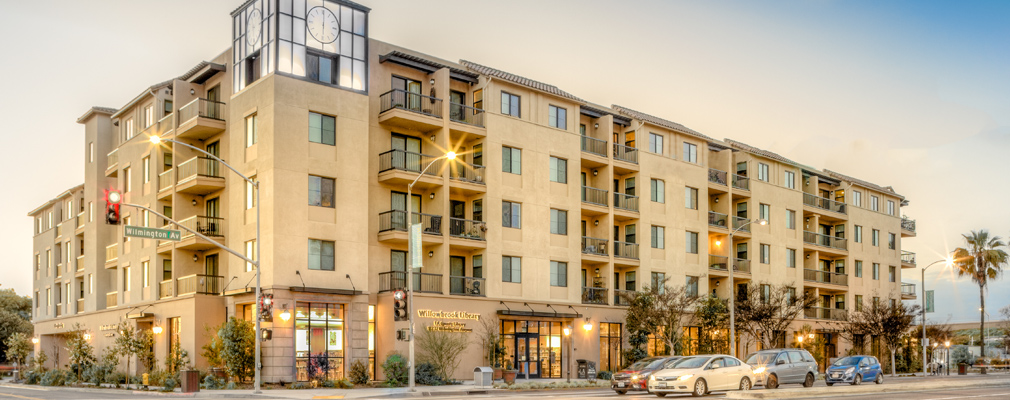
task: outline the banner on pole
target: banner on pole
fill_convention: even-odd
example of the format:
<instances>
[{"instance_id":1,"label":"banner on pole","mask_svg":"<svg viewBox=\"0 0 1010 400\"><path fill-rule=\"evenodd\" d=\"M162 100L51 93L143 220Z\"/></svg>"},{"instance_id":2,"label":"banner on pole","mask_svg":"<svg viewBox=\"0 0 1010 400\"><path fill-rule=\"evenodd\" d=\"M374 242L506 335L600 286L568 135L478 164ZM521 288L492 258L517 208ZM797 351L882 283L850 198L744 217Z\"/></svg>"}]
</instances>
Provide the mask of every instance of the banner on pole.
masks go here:
<instances>
[{"instance_id":1,"label":"banner on pole","mask_svg":"<svg viewBox=\"0 0 1010 400\"><path fill-rule=\"evenodd\" d=\"M934 290L927 290L925 294L925 308L926 308L925 312L930 313L934 312Z\"/></svg>"},{"instance_id":2,"label":"banner on pole","mask_svg":"<svg viewBox=\"0 0 1010 400\"><path fill-rule=\"evenodd\" d=\"M409 249L411 254L411 264L412 268L422 268L422 224L410 224L409 234L410 238L411 248Z\"/></svg>"}]
</instances>

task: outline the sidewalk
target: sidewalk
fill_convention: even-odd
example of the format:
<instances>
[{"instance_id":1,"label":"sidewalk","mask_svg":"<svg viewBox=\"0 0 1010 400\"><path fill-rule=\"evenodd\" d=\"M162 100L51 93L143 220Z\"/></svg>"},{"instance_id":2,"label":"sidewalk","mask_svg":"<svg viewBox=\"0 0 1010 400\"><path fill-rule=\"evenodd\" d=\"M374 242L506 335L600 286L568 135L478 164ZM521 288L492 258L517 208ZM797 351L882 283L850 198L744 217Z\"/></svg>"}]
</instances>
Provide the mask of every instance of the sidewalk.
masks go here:
<instances>
[{"instance_id":1,"label":"sidewalk","mask_svg":"<svg viewBox=\"0 0 1010 400\"><path fill-rule=\"evenodd\" d=\"M977 388L1010 386L1010 377L1007 373L991 374L985 375L979 374L918 377L885 377L882 385L867 383L857 386L847 385L837 385L833 387L817 386L810 388L764 389L745 391L732 391L727 393L726 398L731 399L773 399L806 398L823 396L838 397L863 394L880 394L890 392L900 392L942 389L956 389L968 387Z\"/></svg>"}]
</instances>

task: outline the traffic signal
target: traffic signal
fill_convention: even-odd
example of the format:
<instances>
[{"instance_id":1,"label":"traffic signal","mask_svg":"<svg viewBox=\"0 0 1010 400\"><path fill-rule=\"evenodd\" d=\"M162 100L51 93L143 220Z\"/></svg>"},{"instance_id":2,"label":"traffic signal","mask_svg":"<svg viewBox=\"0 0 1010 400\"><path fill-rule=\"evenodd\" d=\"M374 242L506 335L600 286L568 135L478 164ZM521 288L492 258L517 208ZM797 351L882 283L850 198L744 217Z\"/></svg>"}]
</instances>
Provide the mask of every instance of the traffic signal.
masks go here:
<instances>
[{"instance_id":1,"label":"traffic signal","mask_svg":"<svg viewBox=\"0 0 1010 400\"><path fill-rule=\"evenodd\" d=\"M393 292L393 307L394 321L405 321L409 319L409 312L406 293L402 290L398 290Z\"/></svg>"},{"instance_id":2,"label":"traffic signal","mask_svg":"<svg viewBox=\"0 0 1010 400\"><path fill-rule=\"evenodd\" d=\"M261 341L265 342L272 339L272 330L270 329L262 329L261 332Z\"/></svg>"},{"instance_id":3,"label":"traffic signal","mask_svg":"<svg viewBox=\"0 0 1010 400\"><path fill-rule=\"evenodd\" d=\"M409 329L405 328L396 331L396 339L399 341L408 341L410 340L409 333Z\"/></svg>"},{"instance_id":4,"label":"traffic signal","mask_svg":"<svg viewBox=\"0 0 1010 400\"><path fill-rule=\"evenodd\" d=\"M272 293L262 293L260 303L258 308L260 312L259 314L260 321L267 322L272 322L272 315L273 297Z\"/></svg>"},{"instance_id":5,"label":"traffic signal","mask_svg":"<svg viewBox=\"0 0 1010 400\"><path fill-rule=\"evenodd\" d=\"M118 225L120 222L120 204L122 201L122 195L118 190L112 189L105 189L106 215L106 223L112 225Z\"/></svg>"}]
</instances>

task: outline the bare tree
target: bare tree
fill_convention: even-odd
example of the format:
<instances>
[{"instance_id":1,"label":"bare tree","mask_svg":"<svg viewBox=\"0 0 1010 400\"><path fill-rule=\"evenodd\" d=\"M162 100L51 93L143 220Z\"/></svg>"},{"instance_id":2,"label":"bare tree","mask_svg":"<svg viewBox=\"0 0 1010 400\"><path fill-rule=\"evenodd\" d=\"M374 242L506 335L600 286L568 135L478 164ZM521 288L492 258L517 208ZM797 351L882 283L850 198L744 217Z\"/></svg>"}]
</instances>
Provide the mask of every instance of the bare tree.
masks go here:
<instances>
[{"instance_id":1,"label":"bare tree","mask_svg":"<svg viewBox=\"0 0 1010 400\"><path fill-rule=\"evenodd\" d=\"M468 336L461 332L442 329L435 325L430 325L420 329L420 334L416 336L420 362L428 362L435 366L442 378L448 381L453 380L453 373L457 370L460 363L462 354L468 350L469 342Z\"/></svg>"},{"instance_id":2,"label":"bare tree","mask_svg":"<svg viewBox=\"0 0 1010 400\"><path fill-rule=\"evenodd\" d=\"M772 347L772 343L780 343L784 341L786 332L793 321L803 314L805 309L817 303L817 297L803 293L797 294L795 288L784 285L773 285L761 283L749 285L746 298L738 298L735 304L736 320L737 328L759 341L765 349Z\"/></svg>"},{"instance_id":3,"label":"bare tree","mask_svg":"<svg viewBox=\"0 0 1010 400\"><path fill-rule=\"evenodd\" d=\"M895 376L895 354L902 341L902 337L910 333L911 329L914 325L914 321L920 309L918 305L908 306L897 300L893 305L877 302L859 307L845 316L848 324L842 335L847 336L856 343L857 338L864 338L868 335L878 337L883 345L889 350L891 357L890 363L891 367L891 375Z\"/></svg>"},{"instance_id":4,"label":"bare tree","mask_svg":"<svg viewBox=\"0 0 1010 400\"><path fill-rule=\"evenodd\" d=\"M690 319L693 314L695 306L702 300L693 293L689 293L687 286L670 287L664 279L663 286L656 288L646 287L644 291L625 296L630 305L627 311L626 320L629 332L643 331L653 333L657 339L661 340L665 343L675 352L680 352L684 323Z\"/></svg>"}]
</instances>

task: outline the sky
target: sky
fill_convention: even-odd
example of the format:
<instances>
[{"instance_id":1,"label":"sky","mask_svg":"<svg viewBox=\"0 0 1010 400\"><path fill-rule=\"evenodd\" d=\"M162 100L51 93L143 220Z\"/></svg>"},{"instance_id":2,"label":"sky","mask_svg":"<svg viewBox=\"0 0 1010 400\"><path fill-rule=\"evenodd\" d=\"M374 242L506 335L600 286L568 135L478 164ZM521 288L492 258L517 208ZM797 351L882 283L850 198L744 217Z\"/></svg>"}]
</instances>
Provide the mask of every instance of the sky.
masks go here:
<instances>
[{"instance_id":1,"label":"sky","mask_svg":"<svg viewBox=\"0 0 1010 400\"><path fill-rule=\"evenodd\" d=\"M911 202L902 212L917 221L917 237L903 240L902 248L918 253L919 266L938 260L963 242L961 235L982 228L1002 237L1010 237L1010 192L1006 158L1010 148L1010 1L753 1L599 1L358 0L370 9L370 37L450 60L465 59L552 84L591 102L617 104L669 119L716 138L733 138L818 168L825 168L893 188ZM25 214L83 180L84 129L74 121L93 105L120 108L150 85L180 75L200 61L211 59L229 47L230 13L241 0L176 0L172 1L98 0L62 2L7 1L0 19L0 53L5 55L0 65L0 183L8 189L0 201L0 286L27 294L31 289L32 220ZM935 265L926 274L927 288L936 290L936 311L929 319L956 322L978 321L979 287ZM1009 277L991 283L986 310L995 317L999 308L1010 304ZM919 284L919 270L903 269L902 281Z\"/></svg>"}]
</instances>

